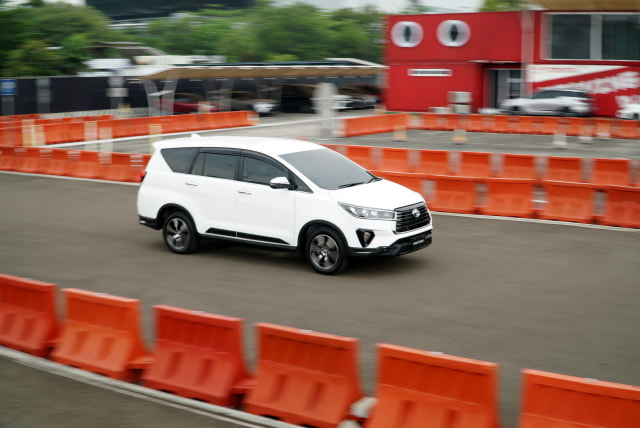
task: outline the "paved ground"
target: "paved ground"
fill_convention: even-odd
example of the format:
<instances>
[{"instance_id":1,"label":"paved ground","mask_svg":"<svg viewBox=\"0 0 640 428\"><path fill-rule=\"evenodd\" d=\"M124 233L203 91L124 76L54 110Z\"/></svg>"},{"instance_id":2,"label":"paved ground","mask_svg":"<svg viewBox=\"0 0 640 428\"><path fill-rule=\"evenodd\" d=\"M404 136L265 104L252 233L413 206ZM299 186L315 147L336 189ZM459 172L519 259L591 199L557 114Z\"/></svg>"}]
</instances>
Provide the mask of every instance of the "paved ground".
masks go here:
<instances>
[{"instance_id":1,"label":"paved ground","mask_svg":"<svg viewBox=\"0 0 640 428\"><path fill-rule=\"evenodd\" d=\"M57 283L62 288L74 287L140 299L143 305L143 325L147 344L153 344L152 306L160 303L245 319L245 352L251 367L255 361L254 322L267 322L359 338L362 385L369 396L375 392L375 344L382 342L500 363L500 406L505 428L515 428L520 394L519 370L529 368L640 386L637 363L640 350L639 276L640 232L545 223L435 215L434 243L429 249L398 258L354 263L342 276L328 277L315 274L299 255L208 242L199 253L182 257L167 252L158 233L137 224L135 208L136 186L0 173L0 272ZM0 428L91 426L152 427L169 426L230 428L238 426L55 376L0 358ZM597 149L598 156L639 158L638 141L596 141L587 146L576 141L560 152L548 140L478 133L483 142L452 146L451 134L410 131L404 147L498 150L507 147L527 152L539 150L586 157ZM317 122L292 126L276 126L225 132L307 136L317 131ZM360 144L389 145L391 134L356 139ZM115 145L145 151L147 140L133 140ZM62 318L65 308L60 296L59 313ZM354 144L356 140L330 141Z\"/></svg>"}]
</instances>

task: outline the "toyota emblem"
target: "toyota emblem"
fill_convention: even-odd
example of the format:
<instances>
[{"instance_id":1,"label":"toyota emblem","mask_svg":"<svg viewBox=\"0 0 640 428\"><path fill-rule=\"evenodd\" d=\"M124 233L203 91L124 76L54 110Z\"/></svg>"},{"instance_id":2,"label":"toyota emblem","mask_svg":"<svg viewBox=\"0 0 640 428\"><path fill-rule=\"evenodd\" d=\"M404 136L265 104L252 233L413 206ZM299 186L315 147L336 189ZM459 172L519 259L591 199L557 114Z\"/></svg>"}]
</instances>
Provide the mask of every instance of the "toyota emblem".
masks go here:
<instances>
[{"instance_id":1,"label":"toyota emblem","mask_svg":"<svg viewBox=\"0 0 640 428\"><path fill-rule=\"evenodd\" d=\"M414 218L418 218L420 215L420 211L416 208L415 208L411 211L411 215L412 214Z\"/></svg>"}]
</instances>

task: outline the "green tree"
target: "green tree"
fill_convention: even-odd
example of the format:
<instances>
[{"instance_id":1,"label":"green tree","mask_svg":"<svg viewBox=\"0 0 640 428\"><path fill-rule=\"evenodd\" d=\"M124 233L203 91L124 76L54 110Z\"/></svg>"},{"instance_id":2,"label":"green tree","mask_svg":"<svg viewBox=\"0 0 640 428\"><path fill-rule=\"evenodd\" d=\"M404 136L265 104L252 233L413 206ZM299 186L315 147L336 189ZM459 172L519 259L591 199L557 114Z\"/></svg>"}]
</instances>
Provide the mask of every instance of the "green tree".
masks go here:
<instances>
[{"instance_id":1,"label":"green tree","mask_svg":"<svg viewBox=\"0 0 640 428\"><path fill-rule=\"evenodd\" d=\"M76 34L83 34L89 43L101 41L108 41L113 39L113 32L108 28L109 20L98 11L90 7L76 6L65 3L47 3L41 7L29 8L22 8L27 26L25 30L28 34L28 39L41 40L51 46L61 46L67 37Z\"/></svg>"},{"instance_id":2,"label":"green tree","mask_svg":"<svg viewBox=\"0 0 640 428\"><path fill-rule=\"evenodd\" d=\"M91 59L87 37L83 34L72 34L63 41L61 52L64 62L64 68L65 74L77 74L77 72L85 69L84 61Z\"/></svg>"},{"instance_id":3,"label":"green tree","mask_svg":"<svg viewBox=\"0 0 640 428\"><path fill-rule=\"evenodd\" d=\"M484 0L484 4L480 10L481 12L492 11L500 11L521 10L526 9L527 5L521 0Z\"/></svg>"},{"instance_id":4,"label":"green tree","mask_svg":"<svg viewBox=\"0 0 640 428\"><path fill-rule=\"evenodd\" d=\"M10 77L23 77L52 76L60 74L64 66L64 58L58 50L53 49L40 40L28 40L18 48L9 52L6 66L3 70L2 75Z\"/></svg>"}]
</instances>

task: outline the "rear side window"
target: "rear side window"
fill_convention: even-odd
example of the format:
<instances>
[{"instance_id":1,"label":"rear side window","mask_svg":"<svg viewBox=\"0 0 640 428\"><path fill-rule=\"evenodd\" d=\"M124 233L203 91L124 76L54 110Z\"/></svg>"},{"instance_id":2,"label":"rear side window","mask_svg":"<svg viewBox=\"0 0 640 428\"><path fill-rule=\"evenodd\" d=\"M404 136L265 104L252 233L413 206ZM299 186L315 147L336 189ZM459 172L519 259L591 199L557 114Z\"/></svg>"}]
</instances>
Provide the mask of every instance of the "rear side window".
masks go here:
<instances>
[{"instance_id":1,"label":"rear side window","mask_svg":"<svg viewBox=\"0 0 640 428\"><path fill-rule=\"evenodd\" d=\"M195 157L199 150L199 148L194 148L190 147L188 148L170 148L161 150L161 154L173 172L184 173L188 173Z\"/></svg>"},{"instance_id":2,"label":"rear side window","mask_svg":"<svg viewBox=\"0 0 640 428\"><path fill-rule=\"evenodd\" d=\"M214 153L206 153L202 152L199 156L194 166L192 173L197 175L201 175L218 178L229 179L233 180L235 177L239 156L234 154Z\"/></svg>"}]
</instances>

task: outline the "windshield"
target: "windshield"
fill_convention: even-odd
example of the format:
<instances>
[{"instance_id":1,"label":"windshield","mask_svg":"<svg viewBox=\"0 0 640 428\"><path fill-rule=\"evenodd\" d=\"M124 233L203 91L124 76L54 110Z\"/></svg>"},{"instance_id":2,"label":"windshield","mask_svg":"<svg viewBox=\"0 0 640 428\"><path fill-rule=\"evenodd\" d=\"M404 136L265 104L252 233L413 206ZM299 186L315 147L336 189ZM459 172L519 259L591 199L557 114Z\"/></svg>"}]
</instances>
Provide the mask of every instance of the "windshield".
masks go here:
<instances>
[{"instance_id":1,"label":"windshield","mask_svg":"<svg viewBox=\"0 0 640 428\"><path fill-rule=\"evenodd\" d=\"M378 179L374 175L349 159L334 151L329 149L314 150L298 152L282 155L281 157L297 169L316 185L321 188L328 190L334 190L370 182Z\"/></svg>"}]
</instances>

